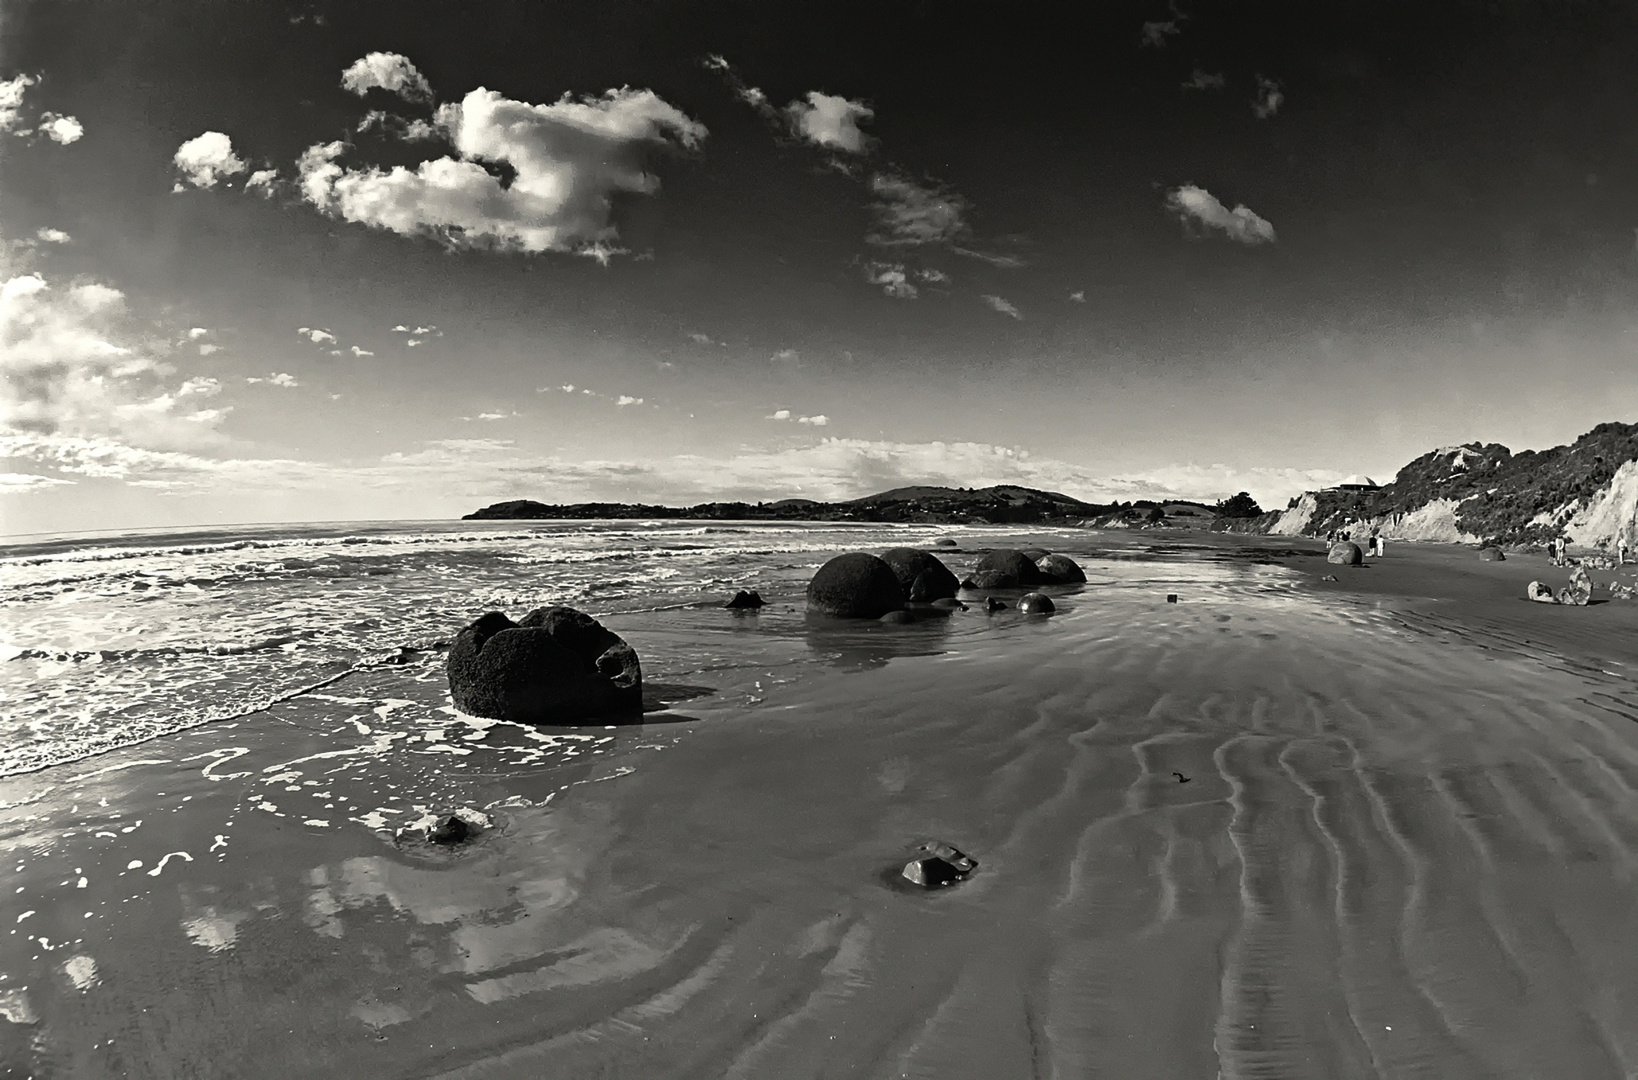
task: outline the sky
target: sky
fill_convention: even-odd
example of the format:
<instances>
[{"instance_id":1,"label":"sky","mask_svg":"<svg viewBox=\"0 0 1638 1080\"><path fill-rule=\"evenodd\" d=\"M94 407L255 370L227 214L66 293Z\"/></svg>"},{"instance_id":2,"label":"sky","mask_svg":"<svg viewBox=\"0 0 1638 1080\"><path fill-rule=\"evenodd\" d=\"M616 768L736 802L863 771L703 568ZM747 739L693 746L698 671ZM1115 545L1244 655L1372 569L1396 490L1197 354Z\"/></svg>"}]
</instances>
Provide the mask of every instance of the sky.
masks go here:
<instances>
[{"instance_id":1,"label":"sky","mask_svg":"<svg viewBox=\"0 0 1638 1080\"><path fill-rule=\"evenodd\" d=\"M812 2L280 3L10 0L0 11L0 526L8 534L266 521L451 518L502 499L651 502L851 498L906 484L1023 484L1093 500L1254 495L1266 508L1356 473L1382 480L1429 449L1475 440L1542 449L1638 411L1638 6L1571 2L1102 3Z\"/></svg>"}]
</instances>

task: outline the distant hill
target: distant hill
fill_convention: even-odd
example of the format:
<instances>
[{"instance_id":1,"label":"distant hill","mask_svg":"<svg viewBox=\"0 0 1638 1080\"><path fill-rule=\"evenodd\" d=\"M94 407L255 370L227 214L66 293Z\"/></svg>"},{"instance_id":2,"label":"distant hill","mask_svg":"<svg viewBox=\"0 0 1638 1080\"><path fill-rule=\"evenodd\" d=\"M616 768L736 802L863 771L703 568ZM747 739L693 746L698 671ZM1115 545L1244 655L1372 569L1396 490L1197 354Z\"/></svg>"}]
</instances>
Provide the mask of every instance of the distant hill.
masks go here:
<instances>
[{"instance_id":1,"label":"distant hill","mask_svg":"<svg viewBox=\"0 0 1638 1080\"><path fill-rule=\"evenodd\" d=\"M589 503L558 505L520 499L497 503L463 516L465 520L506 519L620 519L793 520L967 524L1018 524L1043 523L1111 527L1179 525L1195 528L1211 527L1216 518L1213 508L1201 504L1178 502L1162 504L1146 501L1106 504L1088 503L1063 494L1011 485L972 489L926 486L903 487L853 500L831 503L792 498L760 503L716 502L676 508L646 504Z\"/></svg>"},{"instance_id":2,"label":"distant hill","mask_svg":"<svg viewBox=\"0 0 1638 1080\"><path fill-rule=\"evenodd\" d=\"M1326 490L1304 493L1283 512L1264 515L1250 526L1289 535L1323 535L1334 529L1366 528L1394 538L1458 541L1490 541L1512 546L1538 545L1559 537L1587 546L1611 543L1622 534L1633 544L1638 500L1638 424L1604 423L1567 445L1515 454L1500 444L1467 443L1433 450L1402 467L1392 482L1374 490Z\"/></svg>"}]
</instances>

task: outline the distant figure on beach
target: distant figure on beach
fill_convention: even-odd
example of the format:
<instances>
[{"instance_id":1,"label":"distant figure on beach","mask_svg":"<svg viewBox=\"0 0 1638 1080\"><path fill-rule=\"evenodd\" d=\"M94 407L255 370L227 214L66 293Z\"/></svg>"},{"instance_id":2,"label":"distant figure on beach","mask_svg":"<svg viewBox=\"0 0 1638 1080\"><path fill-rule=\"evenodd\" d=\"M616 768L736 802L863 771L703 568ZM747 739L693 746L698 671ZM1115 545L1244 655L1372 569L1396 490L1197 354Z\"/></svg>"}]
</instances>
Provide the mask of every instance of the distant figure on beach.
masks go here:
<instances>
[{"instance_id":1,"label":"distant figure on beach","mask_svg":"<svg viewBox=\"0 0 1638 1080\"><path fill-rule=\"evenodd\" d=\"M1385 537L1378 536L1374 539L1376 550L1376 557L1385 557Z\"/></svg>"},{"instance_id":2,"label":"distant figure on beach","mask_svg":"<svg viewBox=\"0 0 1638 1080\"><path fill-rule=\"evenodd\" d=\"M1629 546L1625 537L1621 537L1618 541L1617 546L1617 559L1618 565L1623 565L1626 563L1629 550Z\"/></svg>"},{"instance_id":3,"label":"distant figure on beach","mask_svg":"<svg viewBox=\"0 0 1638 1080\"><path fill-rule=\"evenodd\" d=\"M1369 536L1366 553L1371 556L1375 557L1380 555L1380 539L1377 533L1373 531Z\"/></svg>"}]
</instances>

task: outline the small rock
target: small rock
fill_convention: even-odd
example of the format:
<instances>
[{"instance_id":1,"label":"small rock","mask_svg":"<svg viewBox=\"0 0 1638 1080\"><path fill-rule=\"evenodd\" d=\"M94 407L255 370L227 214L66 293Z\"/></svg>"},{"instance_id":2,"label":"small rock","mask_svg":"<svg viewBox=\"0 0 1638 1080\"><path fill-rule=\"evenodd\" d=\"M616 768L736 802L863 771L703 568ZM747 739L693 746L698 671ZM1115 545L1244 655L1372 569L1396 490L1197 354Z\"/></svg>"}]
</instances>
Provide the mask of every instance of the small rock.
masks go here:
<instances>
[{"instance_id":1,"label":"small rock","mask_svg":"<svg viewBox=\"0 0 1638 1080\"><path fill-rule=\"evenodd\" d=\"M968 610L968 606L957 599L953 597L945 597L934 601L932 606L939 609L958 610L964 611Z\"/></svg>"},{"instance_id":2,"label":"small rock","mask_svg":"<svg viewBox=\"0 0 1638 1080\"><path fill-rule=\"evenodd\" d=\"M1529 600L1549 604L1556 604L1558 601L1551 587L1539 581L1531 581L1527 587L1527 596Z\"/></svg>"},{"instance_id":3,"label":"small rock","mask_svg":"<svg viewBox=\"0 0 1638 1080\"><path fill-rule=\"evenodd\" d=\"M1320 580L1328 582L1336 582L1340 580L1336 575L1332 574L1323 575Z\"/></svg>"},{"instance_id":4,"label":"small rock","mask_svg":"<svg viewBox=\"0 0 1638 1080\"><path fill-rule=\"evenodd\" d=\"M936 541L934 546L943 547L956 547L957 543L954 539L946 538L941 538Z\"/></svg>"},{"instance_id":5,"label":"small rock","mask_svg":"<svg viewBox=\"0 0 1638 1080\"><path fill-rule=\"evenodd\" d=\"M1044 594L1037 592L1032 592L1022 597L1018 603L1019 611L1026 614L1052 614L1055 610L1055 606L1052 600Z\"/></svg>"},{"instance_id":6,"label":"small rock","mask_svg":"<svg viewBox=\"0 0 1638 1080\"><path fill-rule=\"evenodd\" d=\"M903 609L889 612L881 616L878 621L887 624L905 624L915 622L915 616L909 611Z\"/></svg>"},{"instance_id":7,"label":"small rock","mask_svg":"<svg viewBox=\"0 0 1638 1080\"><path fill-rule=\"evenodd\" d=\"M736 609L755 609L764 606L764 602L757 591L753 590L749 591L740 590L725 604L725 608Z\"/></svg>"},{"instance_id":8,"label":"small rock","mask_svg":"<svg viewBox=\"0 0 1638 1080\"><path fill-rule=\"evenodd\" d=\"M966 879L977 868L977 861L949 845L934 840L920 845L921 856L907 863L903 869L902 876L913 884L930 889L951 885Z\"/></svg>"},{"instance_id":9,"label":"small rock","mask_svg":"<svg viewBox=\"0 0 1638 1080\"><path fill-rule=\"evenodd\" d=\"M1168 603L1174 603L1174 604L1178 602L1178 594L1168 594L1166 599Z\"/></svg>"},{"instance_id":10,"label":"small rock","mask_svg":"<svg viewBox=\"0 0 1638 1080\"><path fill-rule=\"evenodd\" d=\"M986 603L986 610L991 613L1007 609L1007 604L994 597L988 597Z\"/></svg>"},{"instance_id":11,"label":"small rock","mask_svg":"<svg viewBox=\"0 0 1638 1080\"><path fill-rule=\"evenodd\" d=\"M920 845L918 850L924 855L941 859L949 863L964 874L971 873L978 865L976 860L950 845L936 840L929 840Z\"/></svg>"}]
</instances>

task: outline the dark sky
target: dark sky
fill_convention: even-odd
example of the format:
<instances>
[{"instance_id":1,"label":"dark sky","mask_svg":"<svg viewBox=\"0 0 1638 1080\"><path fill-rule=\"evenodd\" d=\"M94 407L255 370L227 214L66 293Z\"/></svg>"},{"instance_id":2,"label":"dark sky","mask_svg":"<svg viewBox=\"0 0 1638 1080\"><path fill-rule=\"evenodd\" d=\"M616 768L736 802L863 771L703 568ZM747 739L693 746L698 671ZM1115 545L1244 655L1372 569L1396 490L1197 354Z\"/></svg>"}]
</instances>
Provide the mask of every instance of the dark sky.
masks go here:
<instances>
[{"instance_id":1,"label":"dark sky","mask_svg":"<svg viewBox=\"0 0 1638 1080\"><path fill-rule=\"evenodd\" d=\"M14 91L0 158L0 229L6 242L0 416L5 532L218 520L447 515L502 497L665 501L855 495L900 483L1027 483L1091 498L1252 493L1267 504L1354 472L1380 478L1432 447L1475 439L1544 447L1635 411L1638 6L1570 3L626 4L121 3L12 3L0 23L0 76Z\"/></svg>"}]
</instances>

